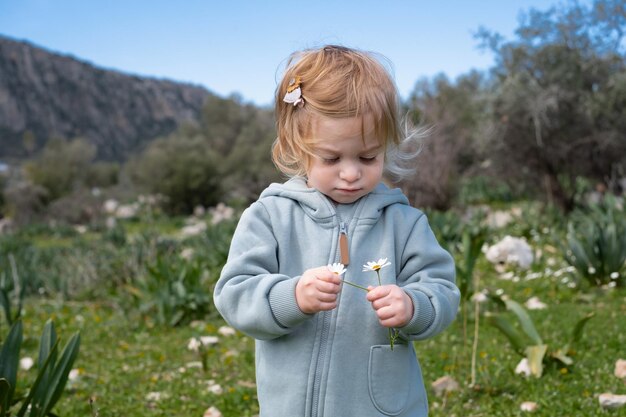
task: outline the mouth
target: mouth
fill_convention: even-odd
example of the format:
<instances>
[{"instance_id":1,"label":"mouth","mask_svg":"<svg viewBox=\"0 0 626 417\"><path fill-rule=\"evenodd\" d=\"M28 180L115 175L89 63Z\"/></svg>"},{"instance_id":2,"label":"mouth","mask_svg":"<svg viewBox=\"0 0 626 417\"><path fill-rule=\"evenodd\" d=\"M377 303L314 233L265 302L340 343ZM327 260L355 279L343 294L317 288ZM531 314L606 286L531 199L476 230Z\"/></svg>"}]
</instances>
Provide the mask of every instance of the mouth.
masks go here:
<instances>
[{"instance_id":1,"label":"mouth","mask_svg":"<svg viewBox=\"0 0 626 417\"><path fill-rule=\"evenodd\" d=\"M362 189L358 188L352 189L342 188L338 188L336 189L340 192L347 193L355 193L360 191Z\"/></svg>"}]
</instances>

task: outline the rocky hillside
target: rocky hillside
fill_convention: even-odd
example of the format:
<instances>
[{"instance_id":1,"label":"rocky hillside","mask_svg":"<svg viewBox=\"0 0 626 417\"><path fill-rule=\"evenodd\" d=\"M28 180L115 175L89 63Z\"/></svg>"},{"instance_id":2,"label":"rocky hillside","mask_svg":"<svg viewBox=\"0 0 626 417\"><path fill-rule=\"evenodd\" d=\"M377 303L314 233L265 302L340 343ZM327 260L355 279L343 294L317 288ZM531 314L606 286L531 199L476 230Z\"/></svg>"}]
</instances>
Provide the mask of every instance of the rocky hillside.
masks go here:
<instances>
[{"instance_id":1,"label":"rocky hillside","mask_svg":"<svg viewBox=\"0 0 626 417\"><path fill-rule=\"evenodd\" d=\"M58 136L70 139L78 137L86 138L97 146L99 160L121 160L153 138L167 134L183 123L192 123L197 120L204 102L210 93L203 87L169 81L129 75L114 71L98 68L89 63L67 56L57 54L26 43L0 36L0 159L27 157L41 147L51 137Z\"/></svg>"}]
</instances>

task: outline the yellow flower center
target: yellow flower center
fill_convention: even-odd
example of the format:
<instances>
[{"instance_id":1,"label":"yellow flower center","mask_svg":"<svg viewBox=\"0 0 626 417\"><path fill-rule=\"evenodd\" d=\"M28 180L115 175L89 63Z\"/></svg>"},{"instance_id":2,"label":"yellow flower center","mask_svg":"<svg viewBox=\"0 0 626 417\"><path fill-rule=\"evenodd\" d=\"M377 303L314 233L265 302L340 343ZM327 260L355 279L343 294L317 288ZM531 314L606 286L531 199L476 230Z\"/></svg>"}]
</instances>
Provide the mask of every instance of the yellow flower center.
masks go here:
<instances>
[{"instance_id":1,"label":"yellow flower center","mask_svg":"<svg viewBox=\"0 0 626 417\"><path fill-rule=\"evenodd\" d=\"M371 268L376 271L380 269L382 267L379 265L375 265Z\"/></svg>"}]
</instances>

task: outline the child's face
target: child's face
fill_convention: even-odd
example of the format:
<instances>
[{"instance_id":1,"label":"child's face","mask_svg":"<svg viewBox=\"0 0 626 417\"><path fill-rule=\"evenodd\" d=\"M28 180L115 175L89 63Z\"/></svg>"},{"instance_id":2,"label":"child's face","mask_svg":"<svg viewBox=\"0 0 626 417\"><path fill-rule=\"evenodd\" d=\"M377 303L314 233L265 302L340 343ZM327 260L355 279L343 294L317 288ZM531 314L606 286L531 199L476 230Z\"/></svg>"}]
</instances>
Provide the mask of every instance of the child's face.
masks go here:
<instances>
[{"instance_id":1,"label":"child's face","mask_svg":"<svg viewBox=\"0 0 626 417\"><path fill-rule=\"evenodd\" d=\"M313 153L307 172L307 182L308 186L316 189L338 203L351 203L373 190L380 181L382 177L384 162L384 147L375 136L373 122L370 117L346 118L336 119L324 117L317 117L312 125Z\"/></svg>"}]
</instances>

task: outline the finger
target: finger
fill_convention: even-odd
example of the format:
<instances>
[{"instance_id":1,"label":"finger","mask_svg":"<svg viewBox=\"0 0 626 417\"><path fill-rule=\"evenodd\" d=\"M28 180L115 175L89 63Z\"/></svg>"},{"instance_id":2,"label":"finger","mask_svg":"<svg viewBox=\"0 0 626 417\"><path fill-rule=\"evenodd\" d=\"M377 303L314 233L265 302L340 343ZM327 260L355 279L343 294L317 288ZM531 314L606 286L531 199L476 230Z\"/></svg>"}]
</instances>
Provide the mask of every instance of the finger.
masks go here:
<instances>
[{"instance_id":1,"label":"finger","mask_svg":"<svg viewBox=\"0 0 626 417\"><path fill-rule=\"evenodd\" d=\"M376 312L377 316L381 322L381 323L385 321L393 318L396 316L396 312L394 308L390 306L386 306L376 310Z\"/></svg>"},{"instance_id":2,"label":"finger","mask_svg":"<svg viewBox=\"0 0 626 417\"><path fill-rule=\"evenodd\" d=\"M337 299L337 294L324 293L320 293L317 295L317 299L321 302L327 302L331 303L336 301Z\"/></svg>"},{"instance_id":3,"label":"finger","mask_svg":"<svg viewBox=\"0 0 626 417\"><path fill-rule=\"evenodd\" d=\"M336 308L336 302L321 302L319 305L319 310L322 311L327 311Z\"/></svg>"},{"instance_id":4,"label":"finger","mask_svg":"<svg viewBox=\"0 0 626 417\"><path fill-rule=\"evenodd\" d=\"M388 295L390 291L390 288L386 286L379 286L377 287L373 287L369 292L368 290L367 299L368 301L372 302L376 300L384 297Z\"/></svg>"},{"instance_id":5,"label":"finger","mask_svg":"<svg viewBox=\"0 0 626 417\"><path fill-rule=\"evenodd\" d=\"M375 309L373 310L378 310L384 307L391 305L391 304L388 298L386 297L384 298L378 299L372 302L372 307Z\"/></svg>"},{"instance_id":6,"label":"finger","mask_svg":"<svg viewBox=\"0 0 626 417\"><path fill-rule=\"evenodd\" d=\"M321 292L325 293L336 294L340 291L340 287L339 283L333 283L325 282L321 280L317 280L319 281L316 284L316 288Z\"/></svg>"},{"instance_id":7,"label":"finger","mask_svg":"<svg viewBox=\"0 0 626 417\"><path fill-rule=\"evenodd\" d=\"M336 284L340 284L341 280L340 276L337 274L330 272L327 274L316 274L317 278L322 281Z\"/></svg>"}]
</instances>

